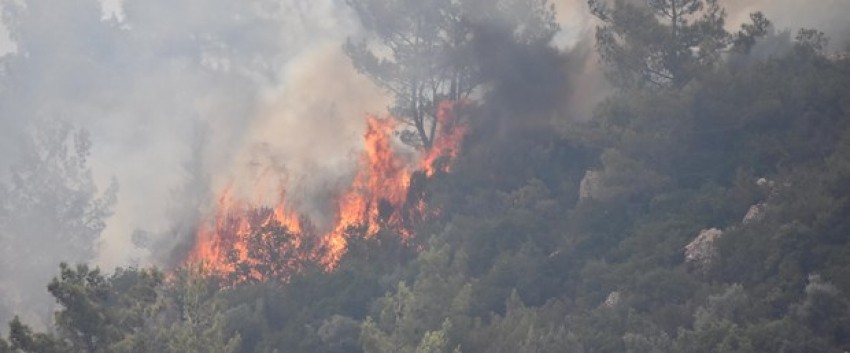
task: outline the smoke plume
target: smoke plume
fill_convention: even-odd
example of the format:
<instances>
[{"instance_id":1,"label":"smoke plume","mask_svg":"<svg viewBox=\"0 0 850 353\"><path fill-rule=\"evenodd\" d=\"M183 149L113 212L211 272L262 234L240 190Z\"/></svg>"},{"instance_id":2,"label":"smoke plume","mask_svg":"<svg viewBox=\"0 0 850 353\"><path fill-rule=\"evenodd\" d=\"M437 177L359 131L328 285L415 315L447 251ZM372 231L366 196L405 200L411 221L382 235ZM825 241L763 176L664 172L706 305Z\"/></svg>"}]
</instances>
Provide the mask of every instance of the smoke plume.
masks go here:
<instances>
[{"instance_id":1,"label":"smoke plume","mask_svg":"<svg viewBox=\"0 0 850 353\"><path fill-rule=\"evenodd\" d=\"M212 191L233 180L246 180L241 174L257 157L255 151L265 149L269 156L262 163L275 159L286 168L291 189L314 193L345 175L353 148L364 128L363 114L382 111L386 105L384 93L354 71L340 49L343 39L358 32L360 27L344 5L332 0L308 1L199 1L134 0L99 2L95 0L0 2L8 38L0 39L5 54L0 61L0 172L5 181L10 167L23 161L29 132L40 128L36 121L60 121L89 131L92 149L87 161L102 192L114 176L120 186L114 215L108 218L92 259L73 253L71 249L40 248L53 271L20 271L13 273L1 268L3 299L0 321L8 320L9 311L26 312L18 298L36 296L49 303L44 286L54 274L60 261L90 260L104 267L163 264L172 248L187 240L178 238L190 233ZM12 248L8 239L34 238L39 235L0 230L0 244L7 261L27 264L26 251ZM35 315L44 317L48 310L40 310Z\"/></svg>"}]
</instances>

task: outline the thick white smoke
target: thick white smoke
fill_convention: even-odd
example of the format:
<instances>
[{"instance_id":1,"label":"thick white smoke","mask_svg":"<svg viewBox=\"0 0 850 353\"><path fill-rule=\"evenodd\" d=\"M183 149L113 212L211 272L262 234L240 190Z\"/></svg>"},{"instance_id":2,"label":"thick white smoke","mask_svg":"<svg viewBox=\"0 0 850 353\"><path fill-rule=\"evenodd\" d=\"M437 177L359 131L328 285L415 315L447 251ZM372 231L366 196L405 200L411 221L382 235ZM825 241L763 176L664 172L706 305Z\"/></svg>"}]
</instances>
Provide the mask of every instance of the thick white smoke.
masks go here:
<instances>
[{"instance_id":1,"label":"thick white smoke","mask_svg":"<svg viewBox=\"0 0 850 353\"><path fill-rule=\"evenodd\" d=\"M149 264L160 258L133 245L133 232L145 229L149 243L176 244L173 220L197 216L197 201L237 176L258 146L266 146L294 174L291 180L317 190L323 177L343 175L365 125L363 114L385 110L387 98L371 82L355 72L341 50L342 41L359 31L359 24L340 0L239 1L221 0L145 0L107 1L104 8L98 0L30 1L0 0L7 36L0 32L0 48L5 54L0 61L0 169L5 183L8 168L20 160L21 143L35 121L47 119L69 122L90 132L93 152L88 160L98 184L104 189L114 176L120 185L115 214L109 218L93 261L106 268L131 264ZM3 305L15 305L15 299L34 295L48 299L44 286L55 273L4 273ZM59 251L49 256L57 263L80 258L75 254ZM211 181L193 189L186 181L206 179ZM36 235L8 234L22 239Z\"/></svg>"}]
</instances>

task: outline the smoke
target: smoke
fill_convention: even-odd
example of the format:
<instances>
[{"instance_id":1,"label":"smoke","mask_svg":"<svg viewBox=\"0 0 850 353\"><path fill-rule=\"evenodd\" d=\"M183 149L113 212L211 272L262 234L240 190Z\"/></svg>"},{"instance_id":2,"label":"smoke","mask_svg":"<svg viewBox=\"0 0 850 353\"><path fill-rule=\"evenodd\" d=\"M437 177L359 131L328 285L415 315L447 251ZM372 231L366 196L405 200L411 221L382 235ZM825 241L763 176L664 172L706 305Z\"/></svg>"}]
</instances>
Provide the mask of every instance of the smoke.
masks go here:
<instances>
[{"instance_id":1,"label":"smoke","mask_svg":"<svg viewBox=\"0 0 850 353\"><path fill-rule=\"evenodd\" d=\"M554 41L555 46L561 48L570 48L587 41L592 38L595 25L593 17L588 10L587 0L556 0L552 2L557 12L557 20L561 27L561 31L555 36Z\"/></svg>"},{"instance_id":2,"label":"smoke","mask_svg":"<svg viewBox=\"0 0 850 353\"><path fill-rule=\"evenodd\" d=\"M850 16L850 4L845 0L830 0L808 1L786 0L723 0L722 5L726 8L729 15L729 24L735 26L747 21L749 12L762 11L773 23L778 30L789 30L794 33L801 28L812 28L822 31L831 39L827 51L831 52L848 50L850 35L850 21L846 21Z\"/></svg>"},{"instance_id":3,"label":"smoke","mask_svg":"<svg viewBox=\"0 0 850 353\"><path fill-rule=\"evenodd\" d=\"M232 180L253 182L239 173L263 147L286 169L291 190L320 193L344 176L352 165L352 151L365 126L363 114L385 110L385 94L355 72L339 49L345 37L358 33L360 27L346 7L337 0L244 1L144 0L109 1L105 8L96 0L51 1L35 0L25 2L1 1L4 28L8 29L7 54L0 59L0 172L5 182L10 165L22 162L27 132L39 127L33 122L46 119L70 123L88 131L93 146L88 162L102 191L114 176L120 186L115 214L107 219L93 262L104 267L163 263L172 247L183 242L211 194ZM2 306L15 305L15 299L35 295L46 297L44 286L55 273L59 261L79 261L80 256L69 249L39 249L54 263L50 272L32 270L13 273L3 270ZM26 252L9 248L9 242L1 244L6 261L27 264ZM31 238L30 234L7 234L0 228L1 237ZM133 243L147 245L150 249L137 248ZM6 321L8 313L0 313L0 320ZM20 313L30 308L13 308Z\"/></svg>"},{"instance_id":4,"label":"smoke","mask_svg":"<svg viewBox=\"0 0 850 353\"><path fill-rule=\"evenodd\" d=\"M237 192L244 197L256 199L258 196L248 194L258 190L256 183L261 180L265 183L259 188L269 191L261 194L266 199L257 202L273 205L278 201L275 197L280 196L273 190L285 189L287 202L320 226L329 225L334 210L328 209L334 191L342 190L342 186L348 183L357 161L356 157L361 147L365 115L380 114L390 103L389 97L375 87L372 82L352 69L348 58L336 40L317 44L291 61L282 69L288 81L273 92L258 114L258 119L247 133L248 140L240 147L231 165L253 167L237 170L238 175L219 174L228 176L213 181L218 189L233 181L237 182Z\"/></svg>"},{"instance_id":5,"label":"smoke","mask_svg":"<svg viewBox=\"0 0 850 353\"><path fill-rule=\"evenodd\" d=\"M568 82L563 87L562 95L567 98L559 101L560 105L557 109L559 117L572 121L581 121L590 119L597 104L613 92L613 88L605 77L600 58L595 49L595 32L598 21L590 14L587 0L555 0L553 3L557 12L557 20L561 27L561 31L553 38L553 45L558 48L569 57L563 62L566 66L565 70L568 74Z\"/></svg>"}]
</instances>

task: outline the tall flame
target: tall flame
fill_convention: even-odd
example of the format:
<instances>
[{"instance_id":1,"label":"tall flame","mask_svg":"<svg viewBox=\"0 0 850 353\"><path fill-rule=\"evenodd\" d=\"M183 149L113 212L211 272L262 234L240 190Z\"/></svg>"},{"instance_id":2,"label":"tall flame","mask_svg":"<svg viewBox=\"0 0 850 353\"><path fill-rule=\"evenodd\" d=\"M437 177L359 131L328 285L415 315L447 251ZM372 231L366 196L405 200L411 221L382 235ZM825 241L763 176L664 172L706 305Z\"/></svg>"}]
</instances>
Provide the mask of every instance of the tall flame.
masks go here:
<instances>
[{"instance_id":1,"label":"tall flame","mask_svg":"<svg viewBox=\"0 0 850 353\"><path fill-rule=\"evenodd\" d=\"M396 155L392 147L391 138L397 121L390 119L380 119L371 115L367 120L367 129L364 135L365 150L361 157L360 166L350 188L337 200L337 216L335 228L324 238L327 254L321 261L327 268L333 268L346 250L347 243L345 231L350 225L367 225L367 237L377 233L383 224L401 225L400 214L394 211L404 203L409 182L410 172L405 162ZM389 214L381 214L387 206L392 207L393 212Z\"/></svg>"},{"instance_id":2,"label":"tall flame","mask_svg":"<svg viewBox=\"0 0 850 353\"><path fill-rule=\"evenodd\" d=\"M438 106L436 117L438 123L439 129L433 145L431 149L426 151L420 163L420 168L426 171L427 175L432 176L439 169L445 172L449 172L449 164L444 164L441 168L435 165L439 158L444 157L452 160L457 156L461 142L467 131L467 126L460 123L457 118L456 110L468 104L466 102L458 101L442 101Z\"/></svg>"},{"instance_id":3,"label":"tall flame","mask_svg":"<svg viewBox=\"0 0 850 353\"><path fill-rule=\"evenodd\" d=\"M412 236L410 210L420 211L425 207L422 200L410 200L409 194L412 173L420 169L429 178L439 171L448 172L448 160L455 158L467 128L458 121L455 110L461 103L448 101L438 105L436 117L439 128L432 147L422 153L418 163L412 163L395 152L392 139L397 127L397 120L370 116L366 119L367 129L363 136L364 149L359 159L357 171L350 185L335 201L335 214L333 226L325 234L315 235L308 221L292 210L286 199L283 183L278 186L279 200L274 206L264 206L260 201L265 190L255 190L255 200L248 201L235 198L231 185L221 191L215 211L200 225L196 235L196 242L187 259L188 263L202 263L210 273L226 276L236 276L235 282L251 279L264 280L265 272L273 269L276 276L287 277L289 271L297 271L303 262L317 263L329 270L335 268L347 249L349 228L363 227L366 237L372 237L382 229L393 229L407 239ZM279 254L260 253L254 247L258 242L267 247L272 246ZM263 262L278 262L271 265ZM265 172L261 177L268 177Z\"/></svg>"}]
</instances>

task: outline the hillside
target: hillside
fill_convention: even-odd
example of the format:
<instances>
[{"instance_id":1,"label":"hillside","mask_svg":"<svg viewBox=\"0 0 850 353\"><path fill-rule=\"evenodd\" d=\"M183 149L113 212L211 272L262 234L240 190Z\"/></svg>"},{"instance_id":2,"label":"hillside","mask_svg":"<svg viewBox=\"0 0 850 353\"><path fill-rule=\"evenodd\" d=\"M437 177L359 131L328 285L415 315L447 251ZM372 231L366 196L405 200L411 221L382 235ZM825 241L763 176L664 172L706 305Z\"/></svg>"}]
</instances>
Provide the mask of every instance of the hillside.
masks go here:
<instances>
[{"instance_id":1,"label":"hillside","mask_svg":"<svg viewBox=\"0 0 850 353\"><path fill-rule=\"evenodd\" d=\"M259 214L247 231L215 229L209 237L230 237L231 245L212 257L197 244L175 268L126 268L107 273L88 265L64 265L47 289L59 304L54 327L41 334L16 318L6 339L0 340L0 352L430 352L847 352L850 342L850 59L826 52L824 33L806 29L794 34L774 30L757 16L739 32L716 33L694 24L689 38L657 40L622 24L637 19L667 30L663 17L621 1L613 6L595 8L601 23L597 46L613 89L585 120L563 110L574 78L580 55L551 47L549 30L517 37L515 30L533 26L478 28L469 59L487 89L423 97L420 106L451 100L452 121L434 118L434 126L463 125L462 135L440 128L427 133L427 120L411 122L426 128L377 136L386 139L399 137L420 150L435 151L420 164L407 166L400 155L378 158L364 153L368 176L354 178L360 219L334 224L332 243L303 218L275 216L272 209L240 210ZM350 42L346 49L356 66L374 80L390 80L372 66L367 45ZM635 71L639 48L657 48L667 58ZM691 24L712 19L701 7ZM331 262L328 245L344 243ZM379 151L399 147L365 142ZM457 137L444 149L439 136Z\"/></svg>"}]
</instances>

